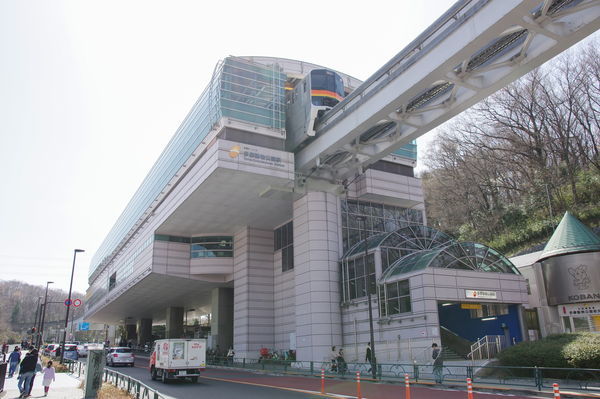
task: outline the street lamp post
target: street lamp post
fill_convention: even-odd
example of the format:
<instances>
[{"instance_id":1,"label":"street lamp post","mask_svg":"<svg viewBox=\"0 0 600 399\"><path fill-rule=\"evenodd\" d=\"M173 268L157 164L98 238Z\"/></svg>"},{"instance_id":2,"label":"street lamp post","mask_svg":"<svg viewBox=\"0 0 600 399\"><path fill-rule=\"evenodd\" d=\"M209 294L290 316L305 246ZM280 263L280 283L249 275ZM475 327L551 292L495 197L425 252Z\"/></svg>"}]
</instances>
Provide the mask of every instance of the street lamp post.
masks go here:
<instances>
[{"instance_id":1,"label":"street lamp post","mask_svg":"<svg viewBox=\"0 0 600 399\"><path fill-rule=\"evenodd\" d=\"M377 378L377 374L376 367L377 364L375 352L375 345L373 323L372 305L370 289L371 284L371 280L370 273L368 269L368 235L366 223L368 218L365 216L357 216L357 220L362 221L363 223L365 242L364 259L364 263L365 271L367 278L367 285L366 289L367 291L368 311L369 323L371 355L371 366L372 378L375 379Z\"/></svg>"},{"instance_id":2,"label":"street lamp post","mask_svg":"<svg viewBox=\"0 0 600 399\"><path fill-rule=\"evenodd\" d=\"M48 280L46 287L44 301L42 315L40 327L40 330L37 341L35 346L39 348L40 345L43 338L44 327L45 317L47 306L48 286L53 283L55 282L49 281Z\"/></svg>"},{"instance_id":3,"label":"street lamp post","mask_svg":"<svg viewBox=\"0 0 600 399\"><path fill-rule=\"evenodd\" d=\"M85 251L81 249L74 249L74 254L73 258L72 271L71 275L69 292L68 299L68 304L66 307L66 312L65 325L63 333L63 338L61 344L61 353L60 362L62 365L64 358L64 352L68 325L69 313L72 301L71 300L72 288L76 258L77 253L81 253Z\"/></svg>"}]
</instances>

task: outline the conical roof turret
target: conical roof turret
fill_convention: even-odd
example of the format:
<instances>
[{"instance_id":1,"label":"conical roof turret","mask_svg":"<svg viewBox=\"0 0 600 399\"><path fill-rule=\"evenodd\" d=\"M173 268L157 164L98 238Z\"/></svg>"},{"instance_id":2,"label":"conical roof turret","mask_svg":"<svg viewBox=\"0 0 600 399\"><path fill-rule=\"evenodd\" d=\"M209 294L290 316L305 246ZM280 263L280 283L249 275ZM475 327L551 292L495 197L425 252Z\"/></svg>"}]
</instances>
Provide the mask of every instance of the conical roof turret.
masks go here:
<instances>
[{"instance_id":1,"label":"conical roof turret","mask_svg":"<svg viewBox=\"0 0 600 399\"><path fill-rule=\"evenodd\" d=\"M600 251L600 237L573 215L567 211L548 242L547 243L538 261L538 262L551 257L559 255L563 255L572 253Z\"/></svg>"}]
</instances>

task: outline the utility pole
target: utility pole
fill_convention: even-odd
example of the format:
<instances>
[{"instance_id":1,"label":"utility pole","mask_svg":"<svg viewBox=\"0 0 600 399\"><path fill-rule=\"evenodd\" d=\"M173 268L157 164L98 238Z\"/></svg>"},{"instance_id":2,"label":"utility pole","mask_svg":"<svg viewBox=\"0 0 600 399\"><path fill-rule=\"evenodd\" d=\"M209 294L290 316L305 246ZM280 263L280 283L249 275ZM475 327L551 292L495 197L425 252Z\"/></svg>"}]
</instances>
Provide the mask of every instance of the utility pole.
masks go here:
<instances>
[{"instance_id":1,"label":"utility pole","mask_svg":"<svg viewBox=\"0 0 600 399\"><path fill-rule=\"evenodd\" d=\"M65 325L63 334L63 338L61 344L61 350L60 363L63 364L65 347L66 337L68 326L69 312L72 302L71 298L74 273L75 264L76 260L77 253L84 252L84 250L80 249L74 249L73 261L69 292L67 305L66 308L66 312Z\"/></svg>"},{"instance_id":2,"label":"utility pole","mask_svg":"<svg viewBox=\"0 0 600 399\"><path fill-rule=\"evenodd\" d=\"M43 308L45 305L44 303L40 303L39 309L39 313L38 318L36 321L36 330L35 341L32 342L32 345L37 346L37 344L40 334L41 326L42 312Z\"/></svg>"},{"instance_id":3,"label":"utility pole","mask_svg":"<svg viewBox=\"0 0 600 399\"><path fill-rule=\"evenodd\" d=\"M48 301L48 286L53 283L55 283L51 281L48 281L46 286L42 316L41 322L40 325L40 332L35 346L39 348L41 343L43 340L44 327L45 317Z\"/></svg>"}]
</instances>

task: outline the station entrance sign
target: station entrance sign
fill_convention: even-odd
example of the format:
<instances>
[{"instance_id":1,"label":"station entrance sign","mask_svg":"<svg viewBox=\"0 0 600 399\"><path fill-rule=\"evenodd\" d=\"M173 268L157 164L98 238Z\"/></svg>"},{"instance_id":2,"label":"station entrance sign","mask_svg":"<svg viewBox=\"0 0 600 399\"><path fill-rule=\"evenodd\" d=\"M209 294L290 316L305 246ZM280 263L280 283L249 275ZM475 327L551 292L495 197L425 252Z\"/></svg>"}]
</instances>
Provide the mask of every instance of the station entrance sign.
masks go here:
<instances>
[{"instance_id":1,"label":"station entrance sign","mask_svg":"<svg viewBox=\"0 0 600 399\"><path fill-rule=\"evenodd\" d=\"M497 299L497 292L495 291L473 290L465 290L465 294L466 298L483 299Z\"/></svg>"}]
</instances>

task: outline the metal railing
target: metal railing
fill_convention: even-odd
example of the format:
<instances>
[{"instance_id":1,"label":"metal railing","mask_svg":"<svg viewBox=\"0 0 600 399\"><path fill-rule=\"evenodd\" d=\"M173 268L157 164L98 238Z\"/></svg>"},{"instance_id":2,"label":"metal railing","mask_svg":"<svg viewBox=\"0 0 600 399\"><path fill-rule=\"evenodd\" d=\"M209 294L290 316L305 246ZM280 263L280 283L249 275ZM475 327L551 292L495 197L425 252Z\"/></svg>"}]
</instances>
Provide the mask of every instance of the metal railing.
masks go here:
<instances>
[{"instance_id":1,"label":"metal railing","mask_svg":"<svg viewBox=\"0 0 600 399\"><path fill-rule=\"evenodd\" d=\"M562 388L566 389L600 393L600 369L528 367L455 365L447 363L443 366L443 383L447 385L464 386L466 378L471 378L473 383L481 387L488 387L500 386L534 390L551 389L553 383L559 383ZM329 361L304 361L263 359L261 360L240 358L212 357L208 359L208 366L228 367L256 371L272 372L282 374L320 377L321 369L325 370L327 378L354 379L358 371L364 380L371 380L370 363L351 363L335 364ZM389 382L404 382L404 374L408 374L410 379L416 382L434 382L433 364L406 363L402 364L386 363L377 363L376 381ZM170 398L134 378L113 370L105 369L103 380L131 394L137 399L167 399ZM67 365L71 373L80 377L85 375L85 363L78 361L68 361Z\"/></svg>"},{"instance_id":2,"label":"metal railing","mask_svg":"<svg viewBox=\"0 0 600 399\"><path fill-rule=\"evenodd\" d=\"M500 351L506 347L505 342L505 337L498 335L487 335L477 341L471 345L471 351L467 354L467 358L474 360L478 360L491 359L497 355Z\"/></svg>"},{"instance_id":3,"label":"metal railing","mask_svg":"<svg viewBox=\"0 0 600 399\"><path fill-rule=\"evenodd\" d=\"M443 367L443 384L464 386L466 378L471 378L474 384L481 386L512 386L516 388L527 388L541 390L545 388L550 389L555 381L566 389L600 392L600 369L553 368L541 367L477 366L471 365L451 364L447 362ZM208 361L208 365L284 374L320 377L321 369L325 370L326 378L354 379L357 371L364 375L363 380L371 380L370 363L344 363L342 368L329 361L303 361L263 359L264 360L240 358L228 359L224 357L210 357ZM403 363L377 363L377 381L390 382L403 382L405 373L415 382L431 382L435 381L432 364Z\"/></svg>"},{"instance_id":4,"label":"metal railing","mask_svg":"<svg viewBox=\"0 0 600 399\"><path fill-rule=\"evenodd\" d=\"M109 383L122 390L123 390L137 399L171 399L171 397L164 394L162 394L155 389L134 378L119 372L105 368L103 372L103 382ZM66 361L70 373L79 377L84 376L86 371L86 363L79 361Z\"/></svg>"}]
</instances>

